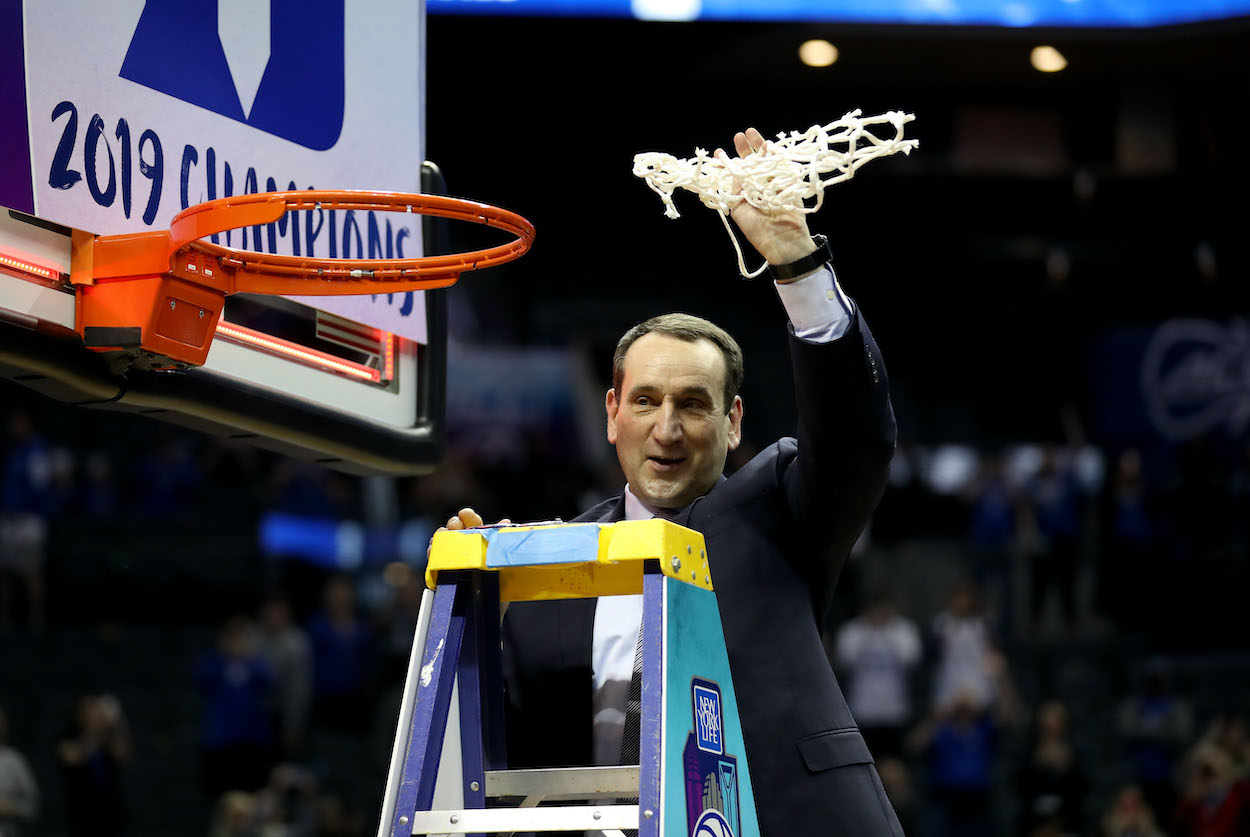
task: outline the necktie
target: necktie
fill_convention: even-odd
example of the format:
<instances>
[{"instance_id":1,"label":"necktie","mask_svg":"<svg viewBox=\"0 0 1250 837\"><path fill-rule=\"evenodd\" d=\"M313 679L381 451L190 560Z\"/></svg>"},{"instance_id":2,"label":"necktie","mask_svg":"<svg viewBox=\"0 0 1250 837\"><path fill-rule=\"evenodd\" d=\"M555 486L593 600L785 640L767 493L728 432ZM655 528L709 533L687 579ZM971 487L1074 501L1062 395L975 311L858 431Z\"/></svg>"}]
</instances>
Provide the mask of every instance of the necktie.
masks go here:
<instances>
[{"instance_id":1,"label":"necktie","mask_svg":"<svg viewBox=\"0 0 1250 837\"><path fill-rule=\"evenodd\" d=\"M643 634L640 624L636 645L631 678L627 694L626 709L620 752L620 764L625 765L639 764L640 752L641 688Z\"/></svg>"},{"instance_id":2,"label":"necktie","mask_svg":"<svg viewBox=\"0 0 1250 837\"><path fill-rule=\"evenodd\" d=\"M641 690L643 634L640 623L636 645L632 673L626 701L626 715L623 730L620 752L620 765L637 765L640 761ZM618 804L639 804L639 798L623 798L617 800ZM637 837L638 831L626 829L623 833L628 837Z\"/></svg>"}]
</instances>

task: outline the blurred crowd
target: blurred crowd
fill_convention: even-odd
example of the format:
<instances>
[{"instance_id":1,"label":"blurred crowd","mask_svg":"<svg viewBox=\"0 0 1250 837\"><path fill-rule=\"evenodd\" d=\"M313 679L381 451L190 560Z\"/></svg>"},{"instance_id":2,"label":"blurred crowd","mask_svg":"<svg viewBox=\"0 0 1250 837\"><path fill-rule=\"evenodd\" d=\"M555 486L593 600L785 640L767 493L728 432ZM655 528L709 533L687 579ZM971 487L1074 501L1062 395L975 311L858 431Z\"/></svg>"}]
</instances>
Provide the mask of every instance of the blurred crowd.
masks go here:
<instances>
[{"instance_id":1,"label":"blurred crowd","mask_svg":"<svg viewBox=\"0 0 1250 837\"><path fill-rule=\"evenodd\" d=\"M1137 669L1134 686L1115 704L1110 728L1097 728L1101 745L1113 741L1113 758L1092 759L1089 744L1074 734L1071 708L1063 699L1043 693L1023 701L1013 681L1010 662L974 584L962 581L953 588L947 604L924 630L902 614L890 596L877 596L836 631L833 656L852 710L877 761L883 784L909 834L949 837L1100 835L1104 837L1229 837L1250 834L1250 741L1243 713L1214 715L1201 727L1193 703L1173 687L1171 662L1163 658L1149 658Z\"/></svg>"},{"instance_id":2,"label":"blurred crowd","mask_svg":"<svg viewBox=\"0 0 1250 837\"><path fill-rule=\"evenodd\" d=\"M1216 700L1196 697L1178 675L1196 654L1239 650L1238 634L1221 631L1244 587L1226 591L1219 578L1244 578L1249 517L1236 514L1250 494L1250 457L1230 442L1206 440L1174 451L1053 443L1021 444L985 450L955 445L901 447L880 509L844 573L827 635L828 652L909 836L936 837L1098 835L1108 837L1230 837L1250 834L1250 692L1227 690ZM565 517L620 488L613 464L587 467L545 454L539 442L513 461L475 461L471 449L454 445L435 477L369 482L198 435L145 425L145 434L110 437L108 424L87 438L36 405L7 411L0 477L0 639L7 649L34 649L69 626L108 621L142 632L198 631L193 647L150 664L165 667L171 695L195 704L194 748L168 748L160 758L194 761L194 787L176 790L192 809L186 821L215 837L370 833L380 801L423 580L424 545L437 522L465 503L513 519ZM163 833L144 807L172 789L137 785L136 775L153 776L151 739L171 736L161 719L134 714L99 669L51 736L0 722L0 836ZM180 561L168 541L212 541L174 581L146 567ZM30 693L52 685L8 680L0 673L0 704L31 703ZM291 538L262 536L279 517ZM1064 679L1084 660L1086 681ZM1227 668L1246 669L1246 659L1233 654ZM731 468L753 449L748 439Z\"/></svg>"}]
</instances>

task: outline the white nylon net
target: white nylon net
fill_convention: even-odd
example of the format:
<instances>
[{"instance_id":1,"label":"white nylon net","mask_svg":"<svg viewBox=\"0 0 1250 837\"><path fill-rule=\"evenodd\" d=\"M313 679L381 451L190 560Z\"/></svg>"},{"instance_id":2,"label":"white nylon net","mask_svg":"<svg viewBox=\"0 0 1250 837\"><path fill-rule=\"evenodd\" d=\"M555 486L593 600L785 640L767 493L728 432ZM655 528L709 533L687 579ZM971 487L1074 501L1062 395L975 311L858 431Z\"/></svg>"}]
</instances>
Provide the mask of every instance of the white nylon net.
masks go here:
<instances>
[{"instance_id":1,"label":"white nylon net","mask_svg":"<svg viewBox=\"0 0 1250 837\"><path fill-rule=\"evenodd\" d=\"M760 275L768 265L748 272L740 246L727 218L741 200L766 213L795 212L809 214L822 208L824 188L852 178L858 169L871 160L901 152L908 155L919 141L904 138L904 127L915 115L892 111L872 117L862 117L858 109L829 124L813 126L804 132L782 133L746 158L713 156L703 149L696 149L694 158L681 159L659 152L638 153L634 159L633 175L643 178L664 203L666 217L679 218L672 194L680 188L697 194L703 204L719 213L737 253L740 272L746 279ZM893 125L893 136L883 138L874 134L869 126Z\"/></svg>"}]
</instances>

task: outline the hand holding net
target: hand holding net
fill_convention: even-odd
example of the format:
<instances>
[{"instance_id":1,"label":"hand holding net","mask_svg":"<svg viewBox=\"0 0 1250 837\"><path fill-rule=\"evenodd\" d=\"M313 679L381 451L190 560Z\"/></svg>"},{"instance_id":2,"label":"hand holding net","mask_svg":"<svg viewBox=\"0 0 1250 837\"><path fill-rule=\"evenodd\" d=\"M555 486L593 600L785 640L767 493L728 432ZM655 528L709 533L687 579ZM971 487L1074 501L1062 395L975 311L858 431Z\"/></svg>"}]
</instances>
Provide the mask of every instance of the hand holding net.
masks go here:
<instances>
[{"instance_id":1,"label":"hand holding net","mask_svg":"<svg viewBox=\"0 0 1250 837\"><path fill-rule=\"evenodd\" d=\"M704 205L719 212L737 252L740 272L746 279L760 275L768 265L749 273L740 247L727 219L731 211L743 201L765 214L795 213L810 214L822 208L824 188L851 178L859 168L871 160L899 152L909 154L919 141L904 138L904 125L913 120L915 115L892 111L874 117L861 117L861 110L854 110L832 124L813 126L804 132L782 133L752 154L737 158L709 154L705 149L696 149L693 159L679 159L664 153L640 153L634 157L633 173L644 180L664 203L666 217L679 218L672 194L680 188L697 194ZM888 124L894 127L893 137L879 138L869 127Z\"/></svg>"}]
</instances>

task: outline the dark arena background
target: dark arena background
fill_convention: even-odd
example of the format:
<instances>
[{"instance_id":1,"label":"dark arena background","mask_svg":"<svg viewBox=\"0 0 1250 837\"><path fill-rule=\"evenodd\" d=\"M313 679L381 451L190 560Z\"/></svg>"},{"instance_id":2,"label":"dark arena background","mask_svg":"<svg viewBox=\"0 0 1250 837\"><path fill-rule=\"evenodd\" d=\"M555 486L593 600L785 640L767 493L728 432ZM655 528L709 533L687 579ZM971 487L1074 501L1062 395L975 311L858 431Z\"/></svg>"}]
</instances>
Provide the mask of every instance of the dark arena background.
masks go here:
<instances>
[{"instance_id":1,"label":"dark arena background","mask_svg":"<svg viewBox=\"0 0 1250 837\"><path fill-rule=\"evenodd\" d=\"M845 689L875 665L906 669L907 711L869 736L885 786L909 835L1250 835L1250 658L1244 619L1250 596L1250 271L1248 253L1250 18L1115 29L747 21L648 22L620 19L439 14L431 3L426 44L427 154L443 171L449 193L517 210L539 229L533 252L513 264L464 276L446 295L450 321L446 458L430 477L354 477L138 417L70 408L7 381L0 385L4 511L37 497L48 540L37 589L6 569L0 601L0 741L30 761L42 799L34 822L7 820L0 783L0 835L374 834L429 533L463 505L491 520L565 518L620 489L621 475L603 433L603 400L615 341L631 323L674 309L709 317L738 337L746 353L744 443L730 467L793 428L784 313L767 281L743 282L719 219L683 193L675 221L630 169L634 153L731 146L733 132L754 125L767 136L834 120L849 110L914 112L915 153L878 160L829 192L811 228L830 237L840 282L869 318L888 365L901 434L886 495L841 579L825 642ZM256 636L277 646L295 691L274 692L272 708L287 723L239 751L206 748L211 722L270 723L207 707L204 688L217 655ZM985 706L936 699L968 631L989 638L971 664L995 695ZM817 69L799 61L799 45L813 38L836 45L837 63ZM1029 60L1040 44L1063 53L1066 69L1040 73ZM482 247L479 228L451 225L452 248ZM988 731L954 757L942 743L971 728ZM892 640L868 660L856 638L875 630ZM92 780L89 742L103 740L106 779ZM248 830L266 805L280 811L267 831ZM114 829L84 831L87 810Z\"/></svg>"}]
</instances>

